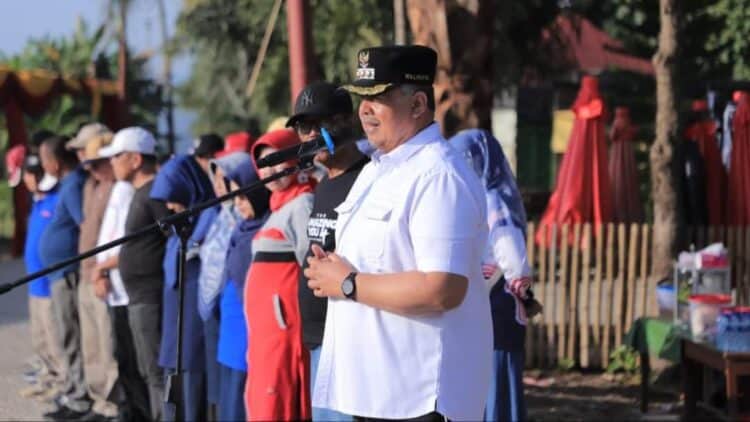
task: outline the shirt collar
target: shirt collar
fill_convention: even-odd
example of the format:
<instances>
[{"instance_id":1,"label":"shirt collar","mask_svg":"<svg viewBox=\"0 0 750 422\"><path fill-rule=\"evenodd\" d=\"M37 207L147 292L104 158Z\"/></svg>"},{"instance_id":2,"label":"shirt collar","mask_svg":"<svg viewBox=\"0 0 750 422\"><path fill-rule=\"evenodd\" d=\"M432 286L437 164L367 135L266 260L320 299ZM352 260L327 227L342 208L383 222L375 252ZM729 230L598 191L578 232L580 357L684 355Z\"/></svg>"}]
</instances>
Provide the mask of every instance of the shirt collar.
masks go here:
<instances>
[{"instance_id":1,"label":"shirt collar","mask_svg":"<svg viewBox=\"0 0 750 422\"><path fill-rule=\"evenodd\" d=\"M385 163L396 165L406 161L424 146L432 142L442 139L442 135L438 124L434 122L429 125L420 131L411 138L388 153L384 153L379 150L375 151L371 158L376 164Z\"/></svg>"}]
</instances>

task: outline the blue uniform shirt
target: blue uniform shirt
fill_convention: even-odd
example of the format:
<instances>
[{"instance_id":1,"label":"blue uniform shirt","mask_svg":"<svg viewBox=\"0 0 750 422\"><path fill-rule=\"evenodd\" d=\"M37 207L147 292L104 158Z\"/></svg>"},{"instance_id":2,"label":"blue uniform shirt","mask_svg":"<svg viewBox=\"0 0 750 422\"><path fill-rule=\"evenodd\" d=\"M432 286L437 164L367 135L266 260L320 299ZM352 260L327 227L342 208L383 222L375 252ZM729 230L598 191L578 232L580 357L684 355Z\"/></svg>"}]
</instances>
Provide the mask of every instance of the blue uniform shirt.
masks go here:
<instances>
[{"instance_id":1,"label":"blue uniform shirt","mask_svg":"<svg viewBox=\"0 0 750 422\"><path fill-rule=\"evenodd\" d=\"M40 238L39 252L44 266L49 266L58 262L72 257L78 254L79 227L83 219L82 204L82 194L83 186L87 176L85 171L79 166L60 181L58 193L58 199L53 216ZM78 270L80 264L76 262L48 275L49 280L54 281L61 279L66 273Z\"/></svg>"},{"instance_id":2,"label":"blue uniform shirt","mask_svg":"<svg viewBox=\"0 0 750 422\"><path fill-rule=\"evenodd\" d=\"M44 268L39 251L41 235L52 219L58 199L58 190L49 192L41 199L34 201L28 221L27 231L25 243L25 252L24 256L27 273L32 273L40 270ZM39 297L50 297L49 279L45 276L35 279L29 283L29 295Z\"/></svg>"}]
</instances>

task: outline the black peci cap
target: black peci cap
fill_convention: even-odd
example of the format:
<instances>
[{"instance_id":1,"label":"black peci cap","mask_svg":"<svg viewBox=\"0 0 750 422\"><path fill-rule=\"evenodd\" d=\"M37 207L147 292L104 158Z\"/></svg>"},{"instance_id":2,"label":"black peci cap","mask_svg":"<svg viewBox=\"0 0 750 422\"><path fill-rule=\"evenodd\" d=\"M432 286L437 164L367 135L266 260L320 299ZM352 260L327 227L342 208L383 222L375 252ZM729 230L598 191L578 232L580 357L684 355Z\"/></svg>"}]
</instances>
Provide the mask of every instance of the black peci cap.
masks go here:
<instances>
[{"instance_id":1,"label":"black peci cap","mask_svg":"<svg viewBox=\"0 0 750 422\"><path fill-rule=\"evenodd\" d=\"M357 58L358 64L355 80L350 84L342 87L351 93L358 95L377 95L383 92L393 85L403 84L432 85L435 77L437 61L437 54L433 49L423 46L412 45L414 46L390 46L367 48L359 51Z\"/></svg>"},{"instance_id":2,"label":"black peci cap","mask_svg":"<svg viewBox=\"0 0 750 422\"><path fill-rule=\"evenodd\" d=\"M348 92L329 82L319 81L307 85L298 95L295 103L294 114L286 121L286 127L292 126L301 119L308 117L327 117L339 114L353 114L353 106L351 98Z\"/></svg>"}]
</instances>

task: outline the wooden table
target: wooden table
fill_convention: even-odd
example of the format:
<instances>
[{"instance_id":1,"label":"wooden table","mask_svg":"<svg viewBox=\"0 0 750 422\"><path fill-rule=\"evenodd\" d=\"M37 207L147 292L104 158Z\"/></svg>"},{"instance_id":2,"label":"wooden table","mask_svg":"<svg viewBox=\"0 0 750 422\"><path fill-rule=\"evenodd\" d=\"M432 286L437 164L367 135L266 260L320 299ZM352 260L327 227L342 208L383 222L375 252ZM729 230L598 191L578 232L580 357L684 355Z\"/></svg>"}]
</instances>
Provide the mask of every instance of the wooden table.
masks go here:
<instances>
[{"instance_id":1,"label":"wooden table","mask_svg":"<svg viewBox=\"0 0 750 422\"><path fill-rule=\"evenodd\" d=\"M684 337L681 342L682 357L683 391L685 397L684 416L686 420L696 415L696 403L702 397L703 383L703 371L704 367L712 368L723 373L725 377L725 386L727 398L727 412L730 420L736 420L750 417L750 413L740 414L739 401L750 402L750 391L739 391L737 379L741 376L750 376L750 353L734 353L721 351L709 344L695 342Z\"/></svg>"}]
</instances>

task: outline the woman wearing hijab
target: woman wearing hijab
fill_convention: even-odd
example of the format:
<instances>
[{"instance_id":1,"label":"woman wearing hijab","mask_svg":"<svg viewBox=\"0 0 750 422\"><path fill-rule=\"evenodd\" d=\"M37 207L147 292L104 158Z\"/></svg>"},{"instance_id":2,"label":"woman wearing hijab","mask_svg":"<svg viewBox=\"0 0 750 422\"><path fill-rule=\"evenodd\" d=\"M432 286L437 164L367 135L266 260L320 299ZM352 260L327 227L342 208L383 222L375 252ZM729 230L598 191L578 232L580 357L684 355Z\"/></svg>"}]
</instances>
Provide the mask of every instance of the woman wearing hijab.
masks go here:
<instances>
[{"instance_id":1,"label":"woman wearing hijab","mask_svg":"<svg viewBox=\"0 0 750 422\"><path fill-rule=\"evenodd\" d=\"M300 269L308 247L307 224L312 209L314 182L305 172L279 179L266 185L271 192L270 201L271 214L252 240L253 261L248 272L244 292L244 307L248 325L248 335L252 335L247 356L248 373L245 394L245 402L248 420L295 420L311 418L309 387L309 356L303 344L298 299L298 284ZM293 130L279 129L265 134L253 145L252 156L255 161L273 152L296 145L301 141ZM266 178L296 164L291 161L275 166L258 169L260 178Z\"/></svg>"},{"instance_id":2,"label":"woman wearing hijab","mask_svg":"<svg viewBox=\"0 0 750 422\"><path fill-rule=\"evenodd\" d=\"M206 412L205 355L203 324L197 309L198 295L198 276L200 272L200 261L194 245L202 243L208 228L205 211L197 220L189 223L194 224L188 244L188 253L184 279L185 301L182 311L183 327L182 360L183 381L182 414L184 420L204 420ZM151 193L151 198L165 202L168 208L175 212L180 212L202 202L214 198L213 188L207 175L193 157L185 155L177 155L163 165L155 178ZM179 237L173 232L167 242L164 259L165 280L163 294L162 336L159 360L159 365L167 369L176 369L177 349L177 317L179 302L177 271L179 255Z\"/></svg>"},{"instance_id":3,"label":"woman wearing hijab","mask_svg":"<svg viewBox=\"0 0 750 422\"><path fill-rule=\"evenodd\" d=\"M220 206L208 209L202 213L200 221L211 219L204 242L200 246L201 271L198 280L198 311L203 322L206 358L206 380L207 400L210 407L208 415L215 416L220 399L220 366L217 360L217 349L219 333L219 317L217 300L223 284L224 264L231 234L238 221L237 217L232 208L232 200L223 202ZM224 155L220 158L210 160L208 168L214 191L217 197L225 195L229 189L229 183L225 173L235 170L235 167L242 165L252 166L249 156L245 153Z\"/></svg>"},{"instance_id":4,"label":"woman wearing hijab","mask_svg":"<svg viewBox=\"0 0 750 422\"><path fill-rule=\"evenodd\" d=\"M243 310L242 295L246 277L253 256L252 241L258 231L268 217L269 200L270 192L264 187L260 187L245 195L235 196L233 211L237 216L239 221L232 231L224 265L223 286L219 301L220 319L217 359L220 367L218 421L245 421L244 393L247 374L247 327ZM259 181L255 171L249 153L236 153L237 166L225 172L225 179L232 191Z\"/></svg>"},{"instance_id":5,"label":"woman wearing hijab","mask_svg":"<svg viewBox=\"0 0 750 422\"><path fill-rule=\"evenodd\" d=\"M489 230L487 251L483 263L483 272L490 289L490 297L493 320L494 342L493 366L494 370L485 412L485 421L517 421L526 419L526 410L523 391L523 379L526 314L524 303L532 301L530 292L531 274L526 254L525 237L526 216L521 197L512 173L498 141L487 130L471 129L457 133L450 141L453 147L464 153L469 164L476 172L485 187Z\"/></svg>"}]
</instances>

